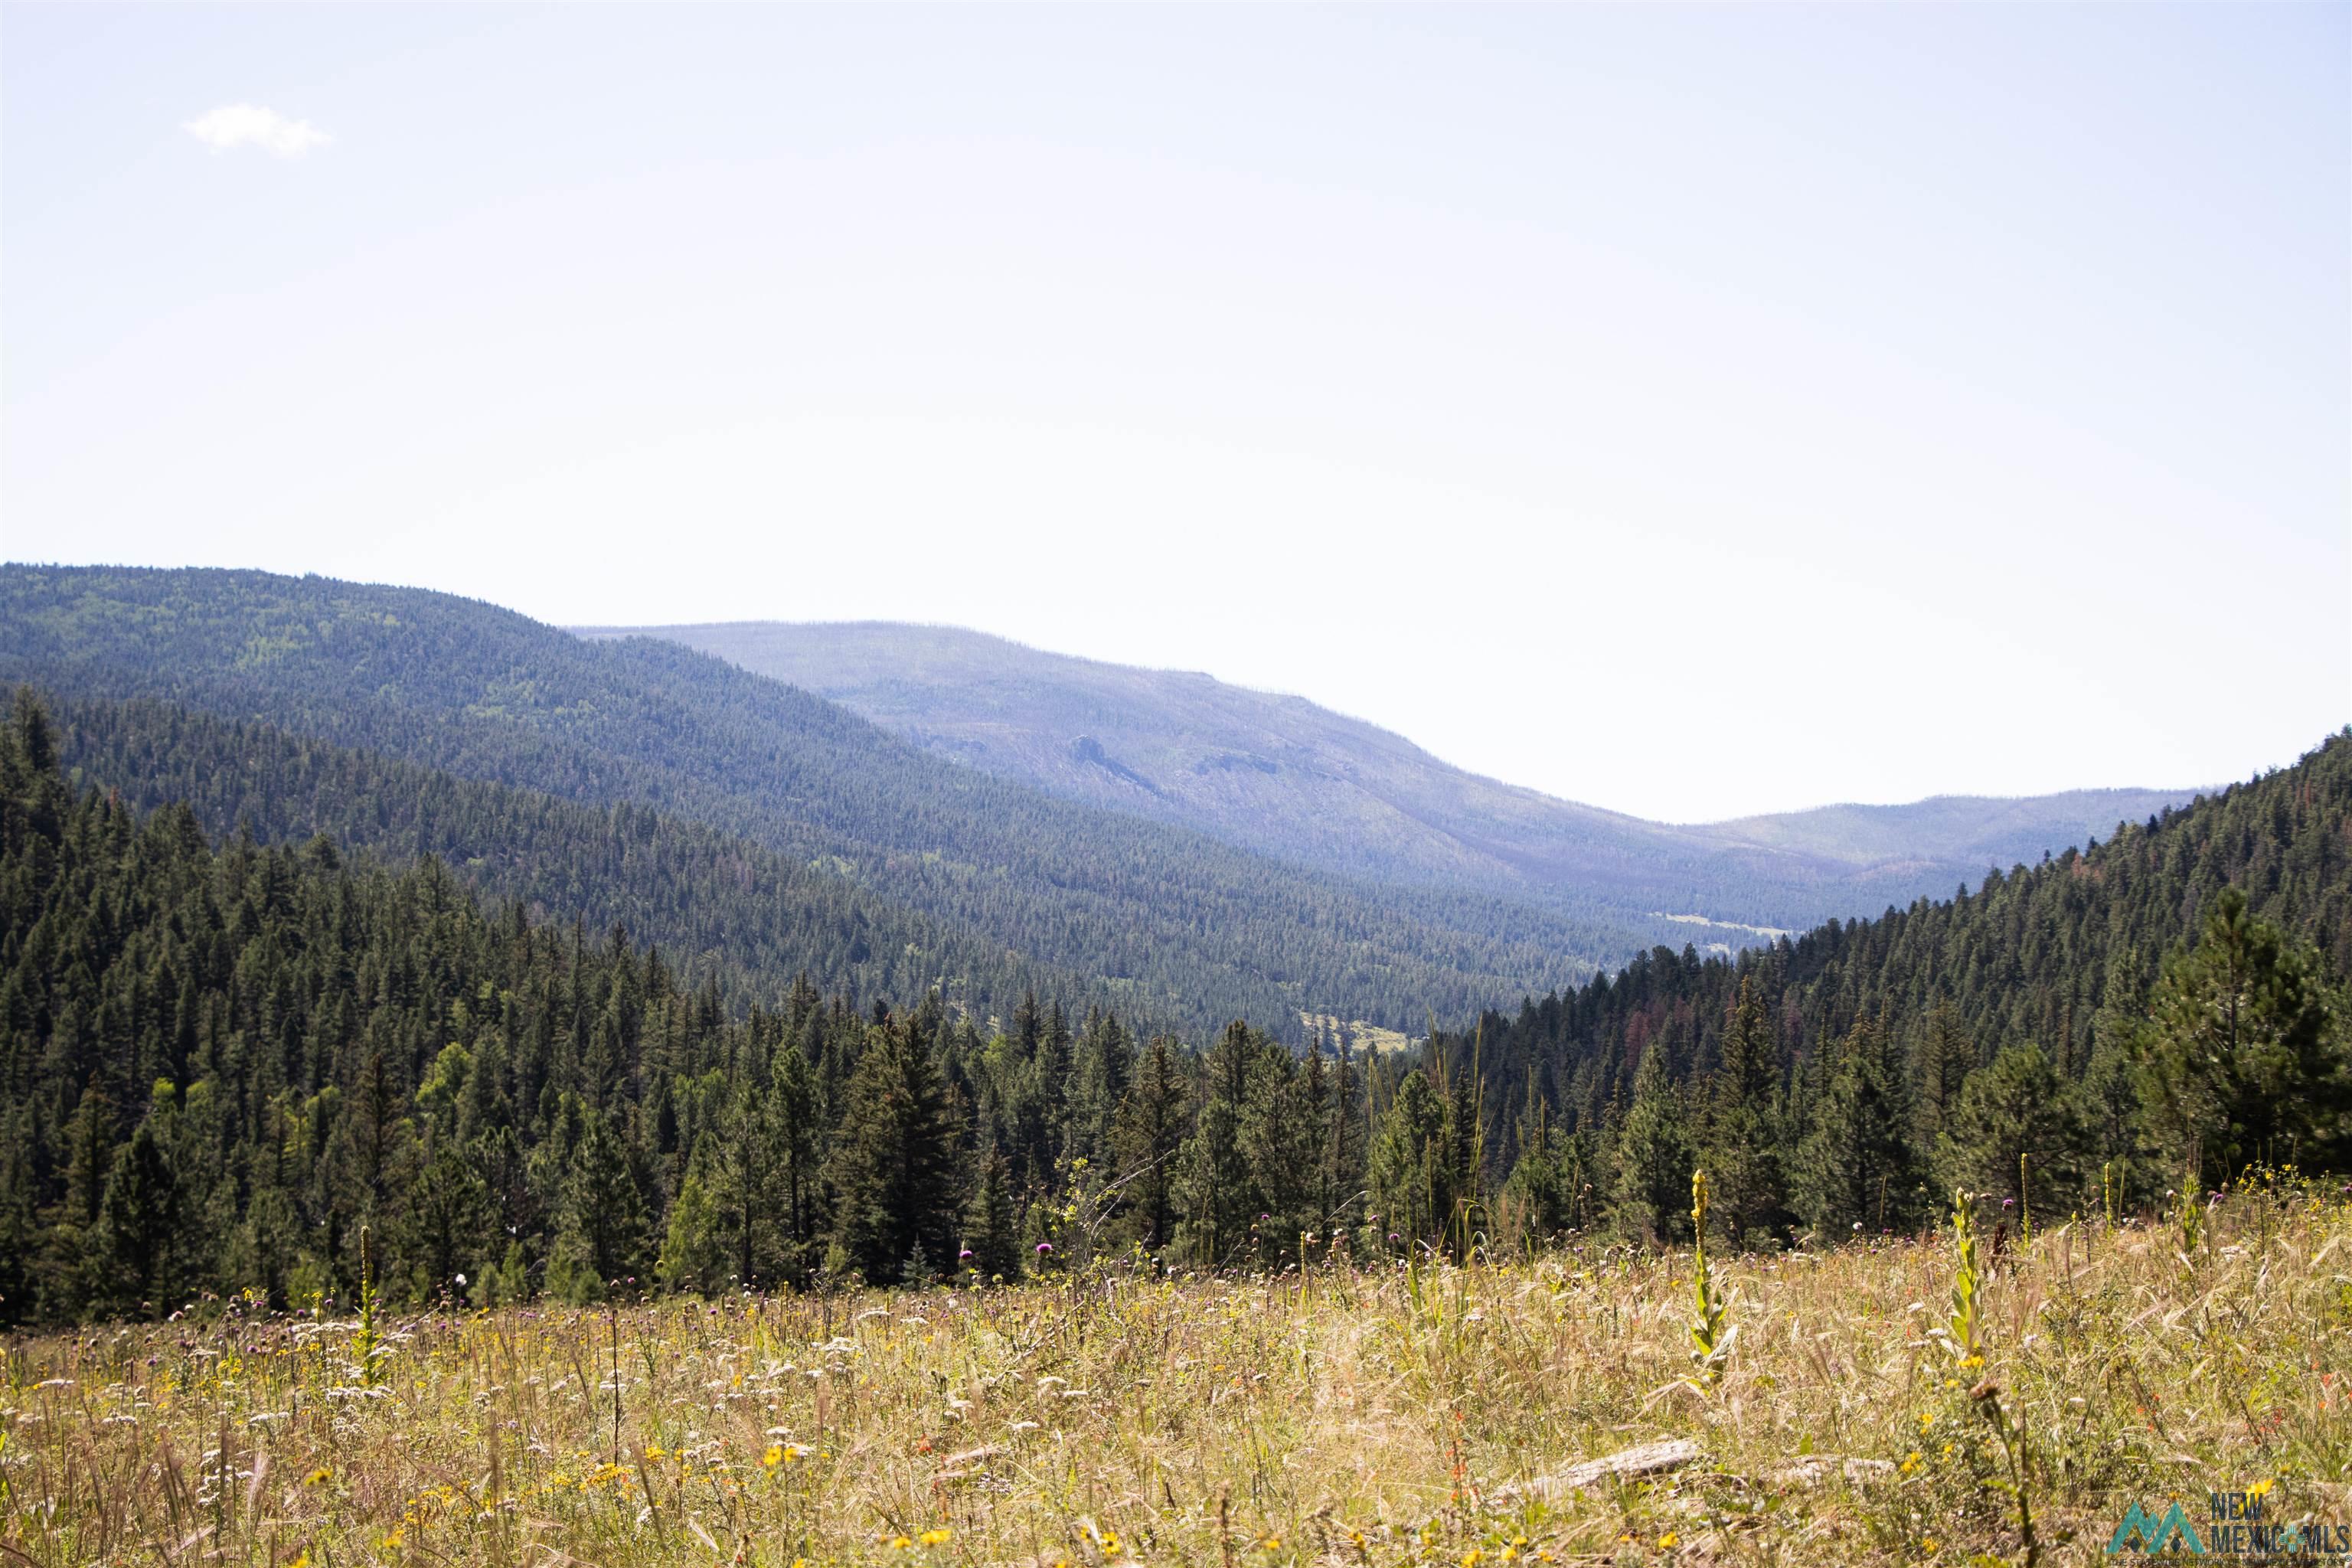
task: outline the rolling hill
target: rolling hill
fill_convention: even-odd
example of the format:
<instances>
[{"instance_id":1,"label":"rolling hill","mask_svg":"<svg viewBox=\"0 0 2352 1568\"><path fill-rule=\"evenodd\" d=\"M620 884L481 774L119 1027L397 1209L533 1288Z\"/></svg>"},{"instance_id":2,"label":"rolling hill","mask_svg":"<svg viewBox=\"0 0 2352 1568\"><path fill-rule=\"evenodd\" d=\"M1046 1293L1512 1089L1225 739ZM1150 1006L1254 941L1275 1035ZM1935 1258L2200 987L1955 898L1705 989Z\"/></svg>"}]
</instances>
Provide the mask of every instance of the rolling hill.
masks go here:
<instances>
[{"instance_id":1,"label":"rolling hill","mask_svg":"<svg viewBox=\"0 0 2352 1568\"><path fill-rule=\"evenodd\" d=\"M1308 1011L1402 1029L1567 983L1653 942L1683 940L1680 927L1606 908L1437 886L1404 888L1287 864L1181 827L1072 802L945 762L819 697L676 645L646 638L589 641L506 610L452 595L249 572L10 567L0 568L0 680L31 683L61 701L148 700L478 782L588 805L641 810L698 826L850 883L962 943L987 943L1007 954L1004 965L1081 976L1134 1015L1204 1031L1240 1016L1291 1035Z\"/></svg>"},{"instance_id":2,"label":"rolling hill","mask_svg":"<svg viewBox=\"0 0 2352 1568\"><path fill-rule=\"evenodd\" d=\"M1608 901L1635 919L1661 912L1725 922L1713 938L1737 945L1746 928L1802 928L1822 920L1872 914L2075 846L2191 799L2195 790L2088 790L2015 801L1949 796L1894 807L1846 805L1704 826L1674 826L1567 801L1454 769L1399 735L1297 698L1231 686L1198 673L1136 668L1048 653L967 629L882 623L755 623L580 630L591 638L643 634L692 647L837 701L933 753L1065 797L1196 829L1244 847L1348 875L1431 885L1505 889L1522 898Z\"/></svg>"}]
</instances>

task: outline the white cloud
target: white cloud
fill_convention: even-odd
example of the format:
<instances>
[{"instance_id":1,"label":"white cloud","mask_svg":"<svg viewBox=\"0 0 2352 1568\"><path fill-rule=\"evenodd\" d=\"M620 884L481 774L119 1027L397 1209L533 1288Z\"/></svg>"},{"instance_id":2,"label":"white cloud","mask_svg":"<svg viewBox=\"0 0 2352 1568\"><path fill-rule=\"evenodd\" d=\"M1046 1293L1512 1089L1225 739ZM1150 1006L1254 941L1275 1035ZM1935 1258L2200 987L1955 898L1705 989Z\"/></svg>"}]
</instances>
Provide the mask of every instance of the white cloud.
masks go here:
<instances>
[{"instance_id":1,"label":"white cloud","mask_svg":"<svg viewBox=\"0 0 2352 1568\"><path fill-rule=\"evenodd\" d=\"M245 104L220 107L184 124L184 131L217 152L256 146L279 158L296 158L331 141L331 137L305 121L289 119L269 109Z\"/></svg>"}]
</instances>

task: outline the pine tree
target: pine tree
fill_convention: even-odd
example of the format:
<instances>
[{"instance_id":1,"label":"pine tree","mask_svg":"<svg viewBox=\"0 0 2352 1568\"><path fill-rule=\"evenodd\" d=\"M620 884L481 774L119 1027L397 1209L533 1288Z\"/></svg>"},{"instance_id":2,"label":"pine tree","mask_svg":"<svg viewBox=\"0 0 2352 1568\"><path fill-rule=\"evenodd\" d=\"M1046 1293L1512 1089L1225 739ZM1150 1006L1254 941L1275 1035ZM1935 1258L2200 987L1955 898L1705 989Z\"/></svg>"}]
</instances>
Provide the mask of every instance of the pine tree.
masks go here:
<instances>
[{"instance_id":1,"label":"pine tree","mask_svg":"<svg viewBox=\"0 0 2352 1568\"><path fill-rule=\"evenodd\" d=\"M665 1289L713 1295L724 1289L729 1263L729 1238L721 1233L719 1210L699 1176L689 1170L670 1209L667 1233L655 1273Z\"/></svg>"},{"instance_id":2,"label":"pine tree","mask_svg":"<svg viewBox=\"0 0 2352 1568\"><path fill-rule=\"evenodd\" d=\"M583 1108L583 1133L572 1157L562 1201L561 1226L550 1266L549 1289L574 1305L604 1300L613 1288L632 1289L631 1281L646 1273L646 1218L644 1199L624 1143L604 1115L592 1108Z\"/></svg>"},{"instance_id":3,"label":"pine tree","mask_svg":"<svg viewBox=\"0 0 2352 1568\"><path fill-rule=\"evenodd\" d=\"M1906 1230L1925 1209L1924 1173L1909 1134L1914 1122L1908 1077L1885 1030L1867 1017L1857 1022L1827 1064L1827 1080L1815 1104L1811 1127L1799 1152L1801 1206L1813 1228L1827 1240L1853 1231Z\"/></svg>"},{"instance_id":4,"label":"pine tree","mask_svg":"<svg viewBox=\"0 0 2352 1568\"><path fill-rule=\"evenodd\" d=\"M1426 1066L1404 1074L1381 1120L1370 1153L1370 1187L1375 1235L1398 1245L1442 1244L1458 1199L1452 1152L1450 1102L1433 1084Z\"/></svg>"},{"instance_id":5,"label":"pine tree","mask_svg":"<svg viewBox=\"0 0 2352 1568\"><path fill-rule=\"evenodd\" d=\"M1916 1099L1919 1115L1919 1137L1923 1146L1931 1146L1977 1062L1977 1052L1948 1000L1939 1000L1929 1009L1915 1057L1917 1071Z\"/></svg>"},{"instance_id":6,"label":"pine tree","mask_svg":"<svg viewBox=\"0 0 2352 1568\"><path fill-rule=\"evenodd\" d=\"M1002 1152L992 1148L982 1160L979 1182L965 1219L964 1248L971 1256L958 1258L962 1265L976 1271L982 1280L1018 1281L1023 1267L1021 1234L1013 1209L1009 1166Z\"/></svg>"},{"instance_id":7,"label":"pine tree","mask_svg":"<svg viewBox=\"0 0 2352 1568\"><path fill-rule=\"evenodd\" d=\"M835 1145L835 1184L840 1195L835 1240L847 1264L876 1283L897 1281L918 1249L934 1265L955 1258L961 1205L956 1164L959 1138L946 1084L926 1039L914 1036L900 1019L874 1027L848 1089L848 1101Z\"/></svg>"},{"instance_id":8,"label":"pine tree","mask_svg":"<svg viewBox=\"0 0 2352 1568\"><path fill-rule=\"evenodd\" d=\"M2251 916L2243 893L2226 888L2212 900L2196 947L2167 961L2139 1040L2145 1126L2169 1163L2181 1166L2196 1150L2210 1180L2227 1179L2255 1161L2326 1170L2352 1157L2352 1071L2336 1005L2313 949L2288 942L2275 925Z\"/></svg>"},{"instance_id":9,"label":"pine tree","mask_svg":"<svg viewBox=\"0 0 2352 1568\"><path fill-rule=\"evenodd\" d=\"M1947 1115L1935 1146L1934 1160L1940 1190L1964 1189L1990 1198L2026 1201L2038 1215L2063 1214L2084 1193L2083 1158L2088 1141L2073 1089L2038 1047L2029 1043L2006 1048L1989 1066L1970 1075ZM2021 1188L2021 1159L2032 1184L2030 1193Z\"/></svg>"},{"instance_id":10,"label":"pine tree","mask_svg":"<svg viewBox=\"0 0 2352 1568\"><path fill-rule=\"evenodd\" d=\"M803 1281L812 1268L809 1254L817 1242L822 1226L819 1206L823 1184L823 1109L818 1099L818 1083L799 1042L793 1039L776 1054L772 1068L772 1120L775 1141L772 1152L781 1166L782 1268L788 1279Z\"/></svg>"},{"instance_id":11,"label":"pine tree","mask_svg":"<svg viewBox=\"0 0 2352 1568\"><path fill-rule=\"evenodd\" d=\"M95 1232L95 1297L117 1312L134 1313L151 1303L158 1307L175 1301L184 1290L184 1236L180 1184L167 1155L168 1139L152 1112L115 1152L108 1174Z\"/></svg>"},{"instance_id":12,"label":"pine tree","mask_svg":"<svg viewBox=\"0 0 2352 1568\"><path fill-rule=\"evenodd\" d=\"M1327 1099L1322 1109L1319 1158L1318 1223L1333 1232L1345 1228L1366 1212L1360 1200L1364 1196L1367 1175L1367 1116L1363 1082L1344 1038L1339 1044L1330 1072Z\"/></svg>"},{"instance_id":13,"label":"pine tree","mask_svg":"<svg viewBox=\"0 0 2352 1568\"><path fill-rule=\"evenodd\" d=\"M1113 1136L1118 1181L1133 1236L1148 1250L1156 1252L1174 1240L1177 1160L1186 1136L1185 1105L1191 1089L1178 1064L1175 1042L1161 1035L1144 1051L1134 1082L1118 1110Z\"/></svg>"},{"instance_id":14,"label":"pine tree","mask_svg":"<svg viewBox=\"0 0 2352 1568\"><path fill-rule=\"evenodd\" d=\"M1693 1147L1684 1098L1669 1074L1669 1049L1663 1039L1652 1041L1635 1072L1632 1098L1615 1142L1612 1206L1622 1229L1654 1243L1676 1239L1687 1231L1687 1197L1693 1165Z\"/></svg>"},{"instance_id":15,"label":"pine tree","mask_svg":"<svg viewBox=\"0 0 2352 1568\"><path fill-rule=\"evenodd\" d=\"M1260 1204L1241 1135L1244 1109L1249 1100L1259 1040L1244 1023L1235 1021L1222 1033L1204 1063L1202 1100L1180 1162L1178 1186L1183 1218L1178 1244L1199 1266L1224 1268L1243 1259Z\"/></svg>"},{"instance_id":16,"label":"pine tree","mask_svg":"<svg viewBox=\"0 0 2352 1568\"><path fill-rule=\"evenodd\" d=\"M1720 1217L1725 1234L1738 1246L1757 1232L1771 1233L1781 1221L1785 1202L1779 1111L1780 1060L1761 997L1752 974L1743 975L1721 1039L1719 1064L1715 1073L1707 1137L1699 1160L1709 1173L1712 1214Z\"/></svg>"},{"instance_id":17,"label":"pine tree","mask_svg":"<svg viewBox=\"0 0 2352 1568\"><path fill-rule=\"evenodd\" d=\"M454 1106L451 1112L452 1134L441 1140L433 1155L413 1181L407 1198L400 1248L409 1268L411 1291L417 1299L429 1301L455 1287L455 1277L481 1257L488 1244L486 1188L470 1163L460 1154L454 1135Z\"/></svg>"}]
</instances>

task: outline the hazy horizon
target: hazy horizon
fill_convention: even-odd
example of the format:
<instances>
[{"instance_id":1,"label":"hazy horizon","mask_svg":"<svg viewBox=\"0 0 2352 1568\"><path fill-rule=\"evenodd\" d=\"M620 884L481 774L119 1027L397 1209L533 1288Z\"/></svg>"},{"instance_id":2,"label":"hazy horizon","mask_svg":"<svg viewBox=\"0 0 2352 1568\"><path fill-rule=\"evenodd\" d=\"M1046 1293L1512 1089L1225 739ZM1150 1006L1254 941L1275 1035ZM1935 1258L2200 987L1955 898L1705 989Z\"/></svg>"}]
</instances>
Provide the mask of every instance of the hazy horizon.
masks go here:
<instances>
[{"instance_id":1,"label":"hazy horizon","mask_svg":"<svg viewBox=\"0 0 2352 1568\"><path fill-rule=\"evenodd\" d=\"M2352 715L2352 13L2344 7L1641 7L1304 9L37 7L0 11L1 553L18 559L259 567L456 591L562 625L880 618L953 624L1106 662L1193 669L1365 718L1474 773L1652 819L1692 822L1836 804L2240 779L2290 762Z\"/></svg>"},{"instance_id":2,"label":"hazy horizon","mask_svg":"<svg viewBox=\"0 0 2352 1568\"><path fill-rule=\"evenodd\" d=\"M1337 709L1308 692L1223 680L1207 670L1174 666L1138 666L1064 649L1047 647L1015 637L947 622L891 620L883 618L783 620L769 617L723 621L640 623L578 623L562 627L577 635L646 634L697 627L772 626L906 628L965 635L997 641L1052 658L1124 669L1142 669L1154 673L1198 676L1259 695L1302 700L1345 718L1399 736L1450 766L1461 765L1433 752L1413 736L1370 716ZM1752 817L1840 808L1886 809L1924 804L1939 799L2024 800L2054 795L2132 790L2211 792L2242 781L2235 778L2196 782L2127 780L2083 784L2031 795L1961 794L1945 790L1899 800L1875 801L1841 798L1711 818L1678 820L1645 816L1639 811L1557 794L1515 779L1482 774L1496 783L1671 826L1705 826ZM2310 743L2315 748L2326 738L2324 733Z\"/></svg>"}]
</instances>

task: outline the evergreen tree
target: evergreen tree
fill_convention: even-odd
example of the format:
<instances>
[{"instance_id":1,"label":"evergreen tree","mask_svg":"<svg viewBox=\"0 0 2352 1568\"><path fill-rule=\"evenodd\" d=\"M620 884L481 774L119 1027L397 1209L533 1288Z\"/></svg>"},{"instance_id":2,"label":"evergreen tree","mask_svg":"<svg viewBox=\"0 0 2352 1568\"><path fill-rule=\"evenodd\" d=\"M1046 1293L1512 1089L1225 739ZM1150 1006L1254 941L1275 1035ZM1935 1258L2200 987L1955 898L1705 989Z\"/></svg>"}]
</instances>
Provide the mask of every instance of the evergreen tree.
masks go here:
<instances>
[{"instance_id":1,"label":"evergreen tree","mask_svg":"<svg viewBox=\"0 0 2352 1568\"><path fill-rule=\"evenodd\" d=\"M1868 1018L1859 1020L1824 1063L1826 1082L1815 1105L1811 1127L1799 1152L1801 1205L1809 1222L1823 1239L1839 1239L1853 1230L1906 1229L1928 1206L1922 1167L1910 1137L1915 1120L1908 1077L1885 1029Z\"/></svg>"},{"instance_id":2,"label":"evergreen tree","mask_svg":"<svg viewBox=\"0 0 2352 1568\"><path fill-rule=\"evenodd\" d=\"M698 1175L688 1172L670 1209L667 1233L656 1267L656 1276L666 1289L712 1296L725 1288L729 1261L729 1240L721 1232L719 1210Z\"/></svg>"},{"instance_id":3,"label":"evergreen tree","mask_svg":"<svg viewBox=\"0 0 2352 1568\"><path fill-rule=\"evenodd\" d=\"M1245 1024L1236 1021L1224 1029L1204 1062L1202 1100L1181 1159L1178 1185L1184 1219L1179 1233L1179 1245L1200 1267L1221 1268L1243 1261L1261 1205L1242 1137L1243 1110L1249 1102L1260 1042Z\"/></svg>"},{"instance_id":4,"label":"evergreen tree","mask_svg":"<svg viewBox=\"0 0 2352 1568\"><path fill-rule=\"evenodd\" d=\"M2336 1005L2312 948L2289 942L2275 925L2252 916L2242 891L2227 888L2213 898L2196 946L2167 962L2140 1041L2145 1124L2152 1140L2175 1168L2195 1160L2210 1180L2227 1179L2256 1161L2327 1170L2352 1157L2352 1077Z\"/></svg>"},{"instance_id":5,"label":"evergreen tree","mask_svg":"<svg viewBox=\"0 0 2352 1568\"><path fill-rule=\"evenodd\" d=\"M1405 1073L1381 1118L1370 1153L1369 1180L1374 1235L1404 1245L1441 1243L1458 1200L1449 1133L1449 1100L1439 1094L1424 1068Z\"/></svg>"},{"instance_id":6,"label":"evergreen tree","mask_svg":"<svg viewBox=\"0 0 2352 1568\"><path fill-rule=\"evenodd\" d=\"M146 1306L174 1303L186 1289L183 1267L186 1244L179 1180L167 1156L168 1142L152 1113L115 1152L107 1178L95 1233L95 1299L117 1312L132 1313Z\"/></svg>"},{"instance_id":7,"label":"evergreen tree","mask_svg":"<svg viewBox=\"0 0 2352 1568\"><path fill-rule=\"evenodd\" d=\"M1713 1213L1720 1217L1725 1233L1737 1246L1759 1232L1768 1236L1782 1223L1785 1205L1779 1110L1780 1058L1754 975L1742 976L1721 1040L1706 1139L1700 1161L1709 1173Z\"/></svg>"},{"instance_id":8,"label":"evergreen tree","mask_svg":"<svg viewBox=\"0 0 2352 1568\"><path fill-rule=\"evenodd\" d=\"M454 1139L454 1106L451 1114L452 1130L413 1181L407 1200L401 1252L409 1268L411 1289L417 1298L431 1300L445 1290L456 1290L455 1277L483 1256L487 1242L487 1189L470 1163L460 1153Z\"/></svg>"},{"instance_id":9,"label":"evergreen tree","mask_svg":"<svg viewBox=\"0 0 2352 1568\"><path fill-rule=\"evenodd\" d=\"M835 1184L840 1195L835 1240L848 1266L857 1268L870 1283L896 1282L918 1250L935 1266L958 1256L955 1241L961 1205L956 1162L959 1139L946 1084L926 1039L918 1037L898 1018L873 1028L848 1089L848 1101L835 1147Z\"/></svg>"},{"instance_id":10,"label":"evergreen tree","mask_svg":"<svg viewBox=\"0 0 2352 1568\"><path fill-rule=\"evenodd\" d=\"M646 1218L644 1200L623 1140L602 1112L582 1108L583 1133L572 1153L563 1195L561 1224L549 1269L549 1289L576 1305L603 1300L615 1285L625 1290L634 1289L630 1281L646 1273Z\"/></svg>"},{"instance_id":11,"label":"evergreen tree","mask_svg":"<svg viewBox=\"0 0 2352 1568\"><path fill-rule=\"evenodd\" d=\"M1635 1072L1632 1099L1615 1141L1612 1207L1622 1228L1654 1243L1675 1240L1686 1234L1694 1148L1683 1095L1671 1079L1668 1046L1661 1040L1651 1043Z\"/></svg>"},{"instance_id":12,"label":"evergreen tree","mask_svg":"<svg viewBox=\"0 0 2352 1568\"><path fill-rule=\"evenodd\" d=\"M1923 1146L1932 1144L1977 1062L1976 1049L1960 1024L1957 1011L1948 1000L1939 1000L1929 1009L1915 1058L1917 1068L1916 1099L1919 1115L1919 1136Z\"/></svg>"},{"instance_id":13,"label":"evergreen tree","mask_svg":"<svg viewBox=\"0 0 2352 1568\"><path fill-rule=\"evenodd\" d=\"M1342 1039L1333 1061L1326 1100L1322 1106L1319 1160L1318 1224L1335 1232L1345 1228L1366 1213L1360 1200L1365 1196L1367 1175L1367 1111L1363 1083L1346 1042Z\"/></svg>"},{"instance_id":14,"label":"evergreen tree","mask_svg":"<svg viewBox=\"0 0 2352 1568\"><path fill-rule=\"evenodd\" d=\"M1155 1037L1143 1054L1134 1082L1121 1102L1113 1131L1117 1176L1133 1236L1148 1250L1156 1252L1174 1238L1177 1162L1186 1136L1185 1107L1191 1089L1178 1064L1175 1042L1163 1036Z\"/></svg>"},{"instance_id":15,"label":"evergreen tree","mask_svg":"<svg viewBox=\"0 0 2352 1568\"><path fill-rule=\"evenodd\" d=\"M992 1148L982 1160L979 1182L965 1220L963 1249L971 1255L959 1260L986 1280L1019 1281L1023 1268L1021 1232L1013 1210L1009 1165L1002 1152Z\"/></svg>"},{"instance_id":16,"label":"evergreen tree","mask_svg":"<svg viewBox=\"0 0 2352 1568\"><path fill-rule=\"evenodd\" d=\"M1990 1065L1970 1076L1950 1109L1935 1146L1935 1165L1940 1187L1946 1192L1963 1189L1992 1199L2029 1200L2032 1212L2051 1217L2070 1212L2084 1194L2083 1161L2088 1140L2072 1087L2037 1047L2028 1044L2003 1049Z\"/></svg>"}]
</instances>

